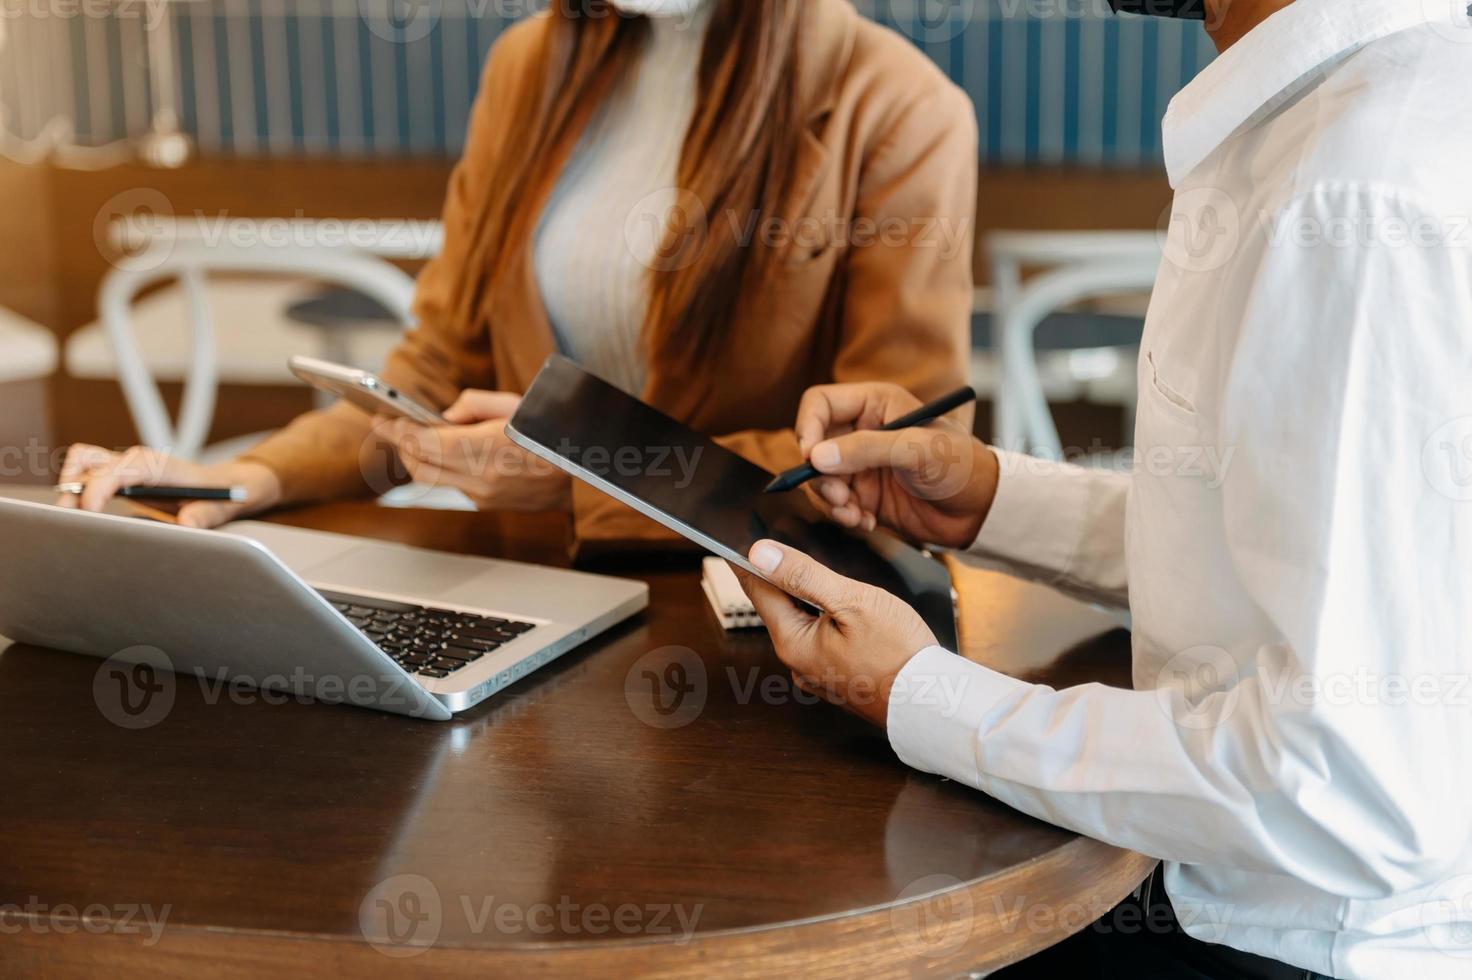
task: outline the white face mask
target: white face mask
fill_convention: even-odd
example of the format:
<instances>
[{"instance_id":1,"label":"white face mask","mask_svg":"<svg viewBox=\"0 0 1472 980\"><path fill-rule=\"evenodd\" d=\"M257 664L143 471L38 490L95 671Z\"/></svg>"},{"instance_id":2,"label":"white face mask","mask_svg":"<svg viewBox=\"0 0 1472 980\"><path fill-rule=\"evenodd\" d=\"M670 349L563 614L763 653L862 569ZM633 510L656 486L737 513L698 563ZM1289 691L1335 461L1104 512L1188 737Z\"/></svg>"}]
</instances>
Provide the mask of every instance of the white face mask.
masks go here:
<instances>
[{"instance_id":1,"label":"white face mask","mask_svg":"<svg viewBox=\"0 0 1472 980\"><path fill-rule=\"evenodd\" d=\"M687 17L704 4L707 0L609 0L612 6L624 13L632 15L641 15L658 18L671 17Z\"/></svg>"}]
</instances>

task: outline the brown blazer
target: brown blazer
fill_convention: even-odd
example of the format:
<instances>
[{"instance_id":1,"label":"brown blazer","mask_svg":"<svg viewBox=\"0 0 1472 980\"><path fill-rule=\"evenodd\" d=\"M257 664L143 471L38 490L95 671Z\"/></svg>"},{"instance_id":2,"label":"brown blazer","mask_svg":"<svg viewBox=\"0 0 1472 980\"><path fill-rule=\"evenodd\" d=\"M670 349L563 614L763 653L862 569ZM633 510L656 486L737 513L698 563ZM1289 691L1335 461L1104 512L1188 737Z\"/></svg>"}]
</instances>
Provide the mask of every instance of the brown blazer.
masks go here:
<instances>
[{"instance_id":1,"label":"brown blazer","mask_svg":"<svg viewBox=\"0 0 1472 980\"><path fill-rule=\"evenodd\" d=\"M801 394L811 385L889 379L926 398L963 384L967 374L977 165L977 131L970 99L904 38L860 17L847 0L805 0L810 6L801 43L798 90L810 122L799 152L787 225L796 231L768 285L744 296L734 316L729 349L713 351L695 371L662 362L659 350L651 351L645 400L774 472L802 462L791 426ZM466 388L524 391L555 344L527 249L470 323L456 322L450 303L455 270L464 263L483 190L497 179L494 162L508 139L509 93L524 84L548 21L534 16L509 29L494 47L484 72L464 154L451 179L444 211L445 247L418 279L415 309L418 325L390 357L384 378L434 407L445 408ZM364 494L388 486L389 451L371 437L369 417L348 405L303 416L247 455L279 474L287 503ZM575 532L583 541L648 539L666 531L580 483L574 487Z\"/></svg>"}]
</instances>

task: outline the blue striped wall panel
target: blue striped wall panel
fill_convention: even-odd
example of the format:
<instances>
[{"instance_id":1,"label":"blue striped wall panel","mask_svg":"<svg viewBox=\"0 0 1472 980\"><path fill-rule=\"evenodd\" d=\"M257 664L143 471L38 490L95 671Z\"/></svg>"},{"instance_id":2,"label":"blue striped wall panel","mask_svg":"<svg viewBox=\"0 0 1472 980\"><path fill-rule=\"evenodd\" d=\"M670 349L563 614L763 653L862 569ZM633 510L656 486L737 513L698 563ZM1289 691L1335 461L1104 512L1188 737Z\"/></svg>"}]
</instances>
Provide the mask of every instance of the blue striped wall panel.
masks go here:
<instances>
[{"instance_id":1,"label":"blue striped wall panel","mask_svg":"<svg viewBox=\"0 0 1472 980\"><path fill-rule=\"evenodd\" d=\"M177 111L205 153L256 156L456 155L463 144L466 119L483 58L503 28L546 0L195 0L168 5L161 29L171 32L179 54ZM978 112L981 158L991 164L1155 167L1160 160L1159 122L1170 99L1215 53L1199 24L1111 16L1104 0L855 0L862 13L903 33L970 93ZM0 48L0 120L8 134L31 139L56 115L73 120L80 142L101 143L146 130L151 93L144 67L146 23L137 18L10 21Z\"/></svg>"}]
</instances>

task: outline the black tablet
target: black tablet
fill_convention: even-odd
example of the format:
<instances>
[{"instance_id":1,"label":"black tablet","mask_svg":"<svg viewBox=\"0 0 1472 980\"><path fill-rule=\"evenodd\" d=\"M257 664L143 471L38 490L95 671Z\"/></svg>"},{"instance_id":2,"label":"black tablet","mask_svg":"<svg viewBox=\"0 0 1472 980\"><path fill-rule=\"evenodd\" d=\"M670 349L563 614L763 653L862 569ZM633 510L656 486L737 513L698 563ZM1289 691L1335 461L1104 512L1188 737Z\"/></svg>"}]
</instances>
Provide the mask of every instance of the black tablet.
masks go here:
<instances>
[{"instance_id":1,"label":"black tablet","mask_svg":"<svg viewBox=\"0 0 1472 980\"><path fill-rule=\"evenodd\" d=\"M774 475L588 372L566 357L552 355L538 374L506 429L514 443L755 575L761 574L746 558L752 544L767 537L801 550L840 574L884 589L905 600L920 613L943 646L956 650L954 608L949 574L942 564L886 532L853 533L824 520L799 492L769 495L762 492Z\"/></svg>"}]
</instances>

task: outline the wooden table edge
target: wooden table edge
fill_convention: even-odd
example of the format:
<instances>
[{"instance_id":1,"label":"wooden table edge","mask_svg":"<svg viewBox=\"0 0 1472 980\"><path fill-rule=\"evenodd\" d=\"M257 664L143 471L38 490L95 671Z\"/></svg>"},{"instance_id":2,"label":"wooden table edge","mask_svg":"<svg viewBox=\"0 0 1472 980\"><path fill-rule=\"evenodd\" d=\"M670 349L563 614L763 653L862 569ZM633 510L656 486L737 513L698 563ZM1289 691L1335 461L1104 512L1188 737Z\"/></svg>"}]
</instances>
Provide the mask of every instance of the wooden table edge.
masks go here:
<instances>
[{"instance_id":1,"label":"wooden table edge","mask_svg":"<svg viewBox=\"0 0 1472 980\"><path fill-rule=\"evenodd\" d=\"M983 974L1017 962L1080 931L1134 891L1156 866L1157 860L1080 836L1042 857L993 875L905 902L800 921L697 934L692 938L640 938L469 946L447 945L381 950L363 938L194 926L166 926L155 945L143 934L108 930L100 921L62 937L9 918L3 940L8 964L22 975L66 969L67 974L106 969L111 976L248 977L327 965L359 978L450 977L596 976L685 977L693 971L718 971L727 978L799 974L820 977ZM1076 890L1079 879L1091 882L1087 893Z\"/></svg>"}]
</instances>

